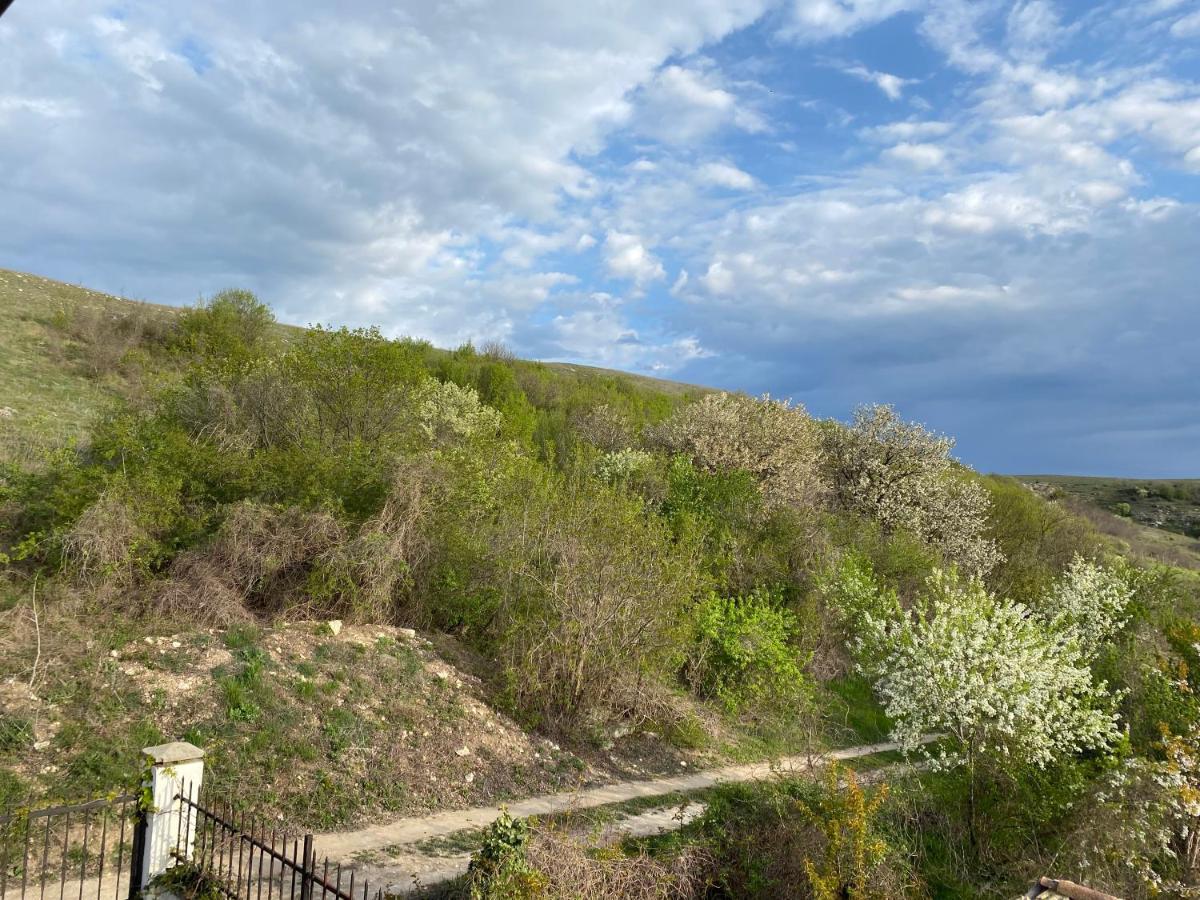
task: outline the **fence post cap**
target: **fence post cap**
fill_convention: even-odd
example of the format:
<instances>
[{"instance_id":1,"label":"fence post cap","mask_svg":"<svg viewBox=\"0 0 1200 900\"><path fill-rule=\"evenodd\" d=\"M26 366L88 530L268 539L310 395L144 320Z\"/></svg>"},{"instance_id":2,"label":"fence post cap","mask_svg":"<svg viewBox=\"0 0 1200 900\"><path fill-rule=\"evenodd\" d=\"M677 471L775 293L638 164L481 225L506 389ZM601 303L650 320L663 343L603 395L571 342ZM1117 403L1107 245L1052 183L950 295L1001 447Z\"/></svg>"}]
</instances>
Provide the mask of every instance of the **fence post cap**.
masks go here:
<instances>
[{"instance_id":1,"label":"fence post cap","mask_svg":"<svg viewBox=\"0 0 1200 900\"><path fill-rule=\"evenodd\" d=\"M200 748L188 742L177 741L142 749L143 754L151 759L154 764L159 765L179 764L203 759L206 753Z\"/></svg>"}]
</instances>

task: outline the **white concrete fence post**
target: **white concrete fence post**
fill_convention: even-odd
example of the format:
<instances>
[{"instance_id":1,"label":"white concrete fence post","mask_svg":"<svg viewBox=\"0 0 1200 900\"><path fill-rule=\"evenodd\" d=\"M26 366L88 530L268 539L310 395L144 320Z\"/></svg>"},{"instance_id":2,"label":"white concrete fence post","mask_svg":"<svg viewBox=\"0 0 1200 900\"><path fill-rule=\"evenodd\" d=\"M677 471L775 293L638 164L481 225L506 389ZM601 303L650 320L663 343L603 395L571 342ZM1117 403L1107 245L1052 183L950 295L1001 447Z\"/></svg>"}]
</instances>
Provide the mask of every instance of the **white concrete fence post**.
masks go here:
<instances>
[{"instance_id":1,"label":"white concrete fence post","mask_svg":"<svg viewBox=\"0 0 1200 900\"><path fill-rule=\"evenodd\" d=\"M146 748L142 751L149 763L147 778L149 808L145 811L146 828L140 887L144 889L153 879L184 860L190 860L194 846L197 816L179 799L182 794L198 801L203 775L204 750L185 742L173 742L167 744Z\"/></svg>"}]
</instances>

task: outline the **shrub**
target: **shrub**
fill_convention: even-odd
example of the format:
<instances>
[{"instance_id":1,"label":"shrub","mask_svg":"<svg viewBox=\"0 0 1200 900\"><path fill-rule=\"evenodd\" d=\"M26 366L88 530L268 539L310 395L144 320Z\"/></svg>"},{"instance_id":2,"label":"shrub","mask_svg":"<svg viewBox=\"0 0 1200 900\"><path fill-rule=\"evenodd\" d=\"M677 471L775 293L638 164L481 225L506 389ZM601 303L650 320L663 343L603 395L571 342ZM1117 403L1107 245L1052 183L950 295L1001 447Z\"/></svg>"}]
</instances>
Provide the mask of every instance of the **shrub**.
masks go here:
<instances>
[{"instance_id":1,"label":"shrub","mask_svg":"<svg viewBox=\"0 0 1200 900\"><path fill-rule=\"evenodd\" d=\"M501 529L497 559L505 589L494 626L502 637L502 657L507 661L512 695L518 706L550 726L572 728L586 717L640 716L644 714L643 681L658 679L678 664L682 644L683 610L700 586L693 545L677 543L635 498L573 478L553 483L549 492L524 498L511 521Z\"/></svg>"},{"instance_id":2,"label":"shrub","mask_svg":"<svg viewBox=\"0 0 1200 900\"><path fill-rule=\"evenodd\" d=\"M746 560L747 552L756 532L764 523L763 497L751 474L741 470L710 472L697 467L686 455L677 455L669 461L666 476L666 495L660 506L661 512L677 537L695 537L703 543L703 560L710 575L720 583L728 583Z\"/></svg>"},{"instance_id":3,"label":"shrub","mask_svg":"<svg viewBox=\"0 0 1200 900\"><path fill-rule=\"evenodd\" d=\"M655 439L670 450L685 454L703 471L724 473L739 470L748 472L760 486L768 504L812 506L821 494L818 466L820 451L816 427L803 408L765 396L759 399L733 394L710 394L682 409L655 431Z\"/></svg>"},{"instance_id":4,"label":"shrub","mask_svg":"<svg viewBox=\"0 0 1200 900\"><path fill-rule=\"evenodd\" d=\"M243 619L249 614L272 615L297 601L297 593L305 587L313 561L346 541L345 526L328 512L289 507L281 510L248 501L229 507L214 537L204 546L181 555L171 566L168 580L160 587L156 599L162 610L187 615L190 609L202 619L226 623Z\"/></svg>"},{"instance_id":5,"label":"shrub","mask_svg":"<svg viewBox=\"0 0 1200 900\"><path fill-rule=\"evenodd\" d=\"M980 480L990 497L987 514L987 537L995 542L1002 555L1001 561L987 576L989 587L1004 597L1035 597L1044 594L1077 556L1093 557L1102 550L1098 536L1087 520L1074 515L1059 503L1049 502L1014 479L990 476Z\"/></svg>"},{"instance_id":6,"label":"shrub","mask_svg":"<svg viewBox=\"0 0 1200 900\"><path fill-rule=\"evenodd\" d=\"M97 582L104 580L114 585L128 585L141 575L148 574L173 555L172 533L182 527L187 530L178 479L161 478L150 472L133 485L122 475L114 476L95 502L82 511L61 534L61 555L65 567L76 577Z\"/></svg>"},{"instance_id":7,"label":"shrub","mask_svg":"<svg viewBox=\"0 0 1200 900\"><path fill-rule=\"evenodd\" d=\"M989 500L983 487L959 468L951 456L954 440L932 433L919 424L903 422L889 405L858 408L850 427L831 425L824 430L824 455L826 475L838 505L845 510L868 516L888 530L907 530L935 546L951 561L972 572L987 573L1001 558L994 542L985 535Z\"/></svg>"},{"instance_id":8,"label":"shrub","mask_svg":"<svg viewBox=\"0 0 1200 900\"><path fill-rule=\"evenodd\" d=\"M1119 565L1106 567L1077 555L1062 577L1035 605L1035 612L1050 630L1073 631L1079 638L1081 649L1087 655L1093 654L1128 623L1134 593L1127 568Z\"/></svg>"},{"instance_id":9,"label":"shrub","mask_svg":"<svg viewBox=\"0 0 1200 900\"><path fill-rule=\"evenodd\" d=\"M831 765L820 785L802 777L719 787L710 793L706 811L692 830L712 858L713 880L726 897L860 898L898 898L921 895L920 886L895 841L885 833L879 812L887 794L886 787L865 791L849 769Z\"/></svg>"},{"instance_id":10,"label":"shrub","mask_svg":"<svg viewBox=\"0 0 1200 900\"><path fill-rule=\"evenodd\" d=\"M447 454L429 475L436 498L427 527L438 542L415 582L412 594L426 605L430 622L458 632L498 659L507 679L509 703L530 721L568 730L624 714L639 718L646 714L646 686L678 669L685 645L684 609L703 586L694 540L676 539L636 495L601 484L581 470L563 476L508 446L485 458L469 452Z\"/></svg>"},{"instance_id":11,"label":"shrub","mask_svg":"<svg viewBox=\"0 0 1200 900\"><path fill-rule=\"evenodd\" d=\"M545 881L541 896L569 900L577 898L612 898L616 900L700 900L708 895L706 890L710 866L707 853L700 847L684 847L663 861L643 851L627 851L617 846L602 846L549 827L539 827L534 832L527 851L528 861Z\"/></svg>"},{"instance_id":12,"label":"shrub","mask_svg":"<svg viewBox=\"0 0 1200 900\"><path fill-rule=\"evenodd\" d=\"M800 660L792 643L796 632L796 620L781 604L778 594L761 588L743 597L724 598L713 594L699 604L694 613L697 636L687 666L689 680L701 696L716 699L732 714L752 709L760 713L774 708L787 707L802 703L807 687Z\"/></svg>"},{"instance_id":13,"label":"shrub","mask_svg":"<svg viewBox=\"0 0 1200 900\"><path fill-rule=\"evenodd\" d=\"M79 304L67 317L65 312L56 317L57 323L75 343L70 349L78 368L86 375L96 378L117 370L132 374L130 363L140 355L165 347L171 339L176 326L172 316L139 303L120 304L103 301L98 303Z\"/></svg>"},{"instance_id":14,"label":"shrub","mask_svg":"<svg viewBox=\"0 0 1200 900\"><path fill-rule=\"evenodd\" d=\"M451 382L428 381L413 399L417 407L421 431L434 447L478 438L497 437L502 425L502 418L499 412L484 404L474 390L461 387Z\"/></svg>"},{"instance_id":15,"label":"shrub","mask_svg":"<svg viewBox=\"0 0 1200 900\"><path fill-rule=\"evenodd\" d=\"M1180 736L1165 732L1159 741L1157 758L1128 757L1097 782L1070 822L1061 853L1062 862L1097 887L1134 900L1157 897L1194 897L1200 884L1200 832L1196 828L1200 815L1200 733Z\"/></svg>"},{"instance_id":16,"label":"shrub","mask_svg":"<svg viewBox=\"0 0 1200 900\"><path fill-rule=\"evenodd\" d=\"M270 307L263 303L250 291L230 288L201 303L182 317L180 324L180 337L183 349L202 358L213 360L242 361L258 352L275 318Z\"/></svg>"},{"instance_id":17,"label":"shrub","mask_svg":"<svg viewBox=\"0 0 1200 900\"><path fill-rule=\"evenodd\" d=\"M825 570L818 582L818 588L841 623L843 636L859 661L861 668L869 670L884 659L890 648L890 627L904 616L896 592L879 584L869 561L857 554L848 554L835 566Z\"/></svg>"},{"instance_id":18,"label":"shrub","mask_svg":"<svg viewBox=\"0 0 1200 900\"><path fill-rule=\"evenodd\" d=\"M630 449L634 443L633 429L627 416L607 403L577 411L573 418L573 424L576 431L581 438L601 450L611 454Z\"/></svg>"},{"instance_id":19,"label":"shrub","mask_svg":"<svg viewBox=\"0 0 1200 900\"><path fill-rule=\"evenodd\" d=\"M936 749L935 766L964 764L971 770L982 759L1013 759L1039 766L1083 749L1106 747L1115 737L1114 715L1109 711L1105 684L1094 685L1076 634L1071 630L1051 631L1024 606L990 595L977 577L963 581L954 571L935 572L911 612L898 620L870 623L873 644L886 649L880 658L865 663L893 725L893 736L909 751L918 749L925 734L945 733L950 743Z\"/></svg>"},{"instance_id":20,"label":"shrub","mask_svg":"<svg viewBox=\"0 0 1200 900\"><path fill-rule=\"evenodd\" d=\"M525 820L514 820L505 810L489 825L485 832L480 849L471 857L467 878L471 900L520 900L544 896L545 877L528 863L526 855L530 834L529 823Z\"/></svg>"}]
</instances>

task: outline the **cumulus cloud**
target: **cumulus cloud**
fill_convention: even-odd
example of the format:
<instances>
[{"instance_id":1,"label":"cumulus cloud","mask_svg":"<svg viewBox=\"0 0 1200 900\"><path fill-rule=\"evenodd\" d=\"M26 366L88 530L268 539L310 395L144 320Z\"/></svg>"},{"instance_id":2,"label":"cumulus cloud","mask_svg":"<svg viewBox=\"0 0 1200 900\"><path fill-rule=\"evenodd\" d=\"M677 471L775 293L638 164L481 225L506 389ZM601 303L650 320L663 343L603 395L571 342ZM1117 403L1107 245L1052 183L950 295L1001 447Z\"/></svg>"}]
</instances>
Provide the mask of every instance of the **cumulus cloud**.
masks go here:
<instances>
[{"instance_id":1,"label":"cumulus cloud","mask_svg":"<svg viewBox=\"0 0 1200 900\"><path fill-rule=\"evenodd\" d=\"M664 278L666 274L661 262L648 250L636 235L609 230L604 245L604 254L608 272L615 277L630 280L639 286Z\"/></svg>"},{"instance_id":2,"label":"cumulus cloud","mask_svg":"<svg viewBox=\"0 0 1200 900\"><path fill-rule=\"evenodd\" d=\"M862 66L851 66L842 70L847 74L875 85L890 99L894 101L898 100L902 97L905 86L916 82L912 79L907 79L885 72L873 70Z\"/></svg>"},{"instance_id":3,"label":"cumulus cloud","mask_svg":"<svg viewBox=\"0 0 1200 900\"><path fill-rule=\"evenodd\" d=\"M905 164L917 169L930 169L938 167L944 163L946 154L942 148L933 144L903 142L885 150L883 154L885 158Z\"/></svg>"},{"instance_id":4,"label":"cumulus cloud","mask_svg":"<svg viewBox=\"0 0 1200 900\"><path fill-rule=\"evenodd\" d=\"M733 190L748 190L755 187L756 181L750 174L727 162L710 162L700 167L697 174L700 180L704 183Z\"/></svg>"},{"instance_id":5,"label":"cumulus cloud","mask_svg":"<svg viewBox=\"0 0 1200 900\"><path fill-rule=\"evenodd\" d=\"M562 242L508 229L517 220L557 235L565 201L593 198L599 183L575 155L596 152L631 116L630 96L659 77L666 60L686 55L754 20L764 8L754 0L660 3L628 15L597 7L541 2L456 8L353 0L334 9L222 1L197 5L132 0L111 13L79 0L15 5L0 23L0 156L6 180L6 202L0 205L0 245L9 264L165 301L184 302L233 283L254 287L294 320L386 318L388 326L445 341L458 340L466 322L488 320L497 293L483 301L478 284L506 277L503 266L526 267ZM754 125L702 72L692 77L693 100L721 121ZM687 93L687 73L665 80Z\"/></svg>"},{"instance_id":6,"label":"cumulus cloud","mask_svg":"<svg viewBox=\"0 0 1200 900\"><path fill-rule=\"evenodd\" d=\"M667 143L682 144L693 142L724 127L730 127L753 133L767 130L766 121L745 98L740 97L718 70L704 65L685 66L672 64L664 67L641 89L637 98L637 115L633 127L639 133Z\"/></svg>"},{"instance_id":7,"label":"cumulus cloud","mask_svg":"<svg viewBox=\"0 0 1200 900\"><path fill-rule=\"evenodd\" d=\"M923 5L922 0L793 0L785 33L798 40L809 42L845 35L864 27L884 20L902 11L918 8Z\"/></svg>"}]
</instances>

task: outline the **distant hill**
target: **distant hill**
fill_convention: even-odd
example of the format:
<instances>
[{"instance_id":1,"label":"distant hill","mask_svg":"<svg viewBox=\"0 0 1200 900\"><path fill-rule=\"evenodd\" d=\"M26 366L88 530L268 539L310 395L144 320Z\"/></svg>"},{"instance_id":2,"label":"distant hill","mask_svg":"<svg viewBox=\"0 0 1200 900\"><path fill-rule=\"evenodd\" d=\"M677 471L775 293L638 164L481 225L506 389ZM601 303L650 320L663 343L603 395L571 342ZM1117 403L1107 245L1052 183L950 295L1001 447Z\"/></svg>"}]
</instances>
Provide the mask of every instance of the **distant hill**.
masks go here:
<instances>
[{"instance_id":1,"label":"distant hill","mask_svg":"<svg viewBox=\"0 0 1200 900\"><path fill-rule=\"evenodd\" d=\"M1045 498L1066 503L1073 511L1088 518L1101 531L1121 540L1143 555L1168 561L1191 568L1200 568L1200 479L1138 479L1052 475L1014 476Z\"/></svg>"}]
</instances>

